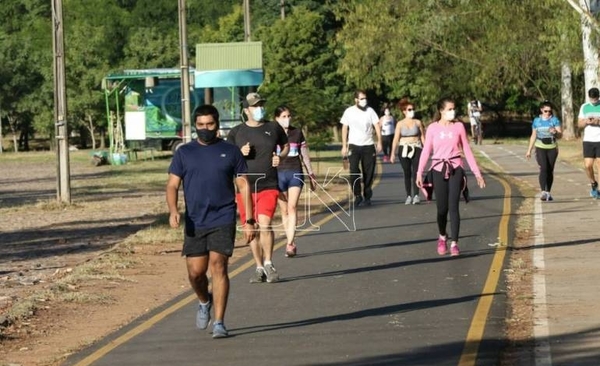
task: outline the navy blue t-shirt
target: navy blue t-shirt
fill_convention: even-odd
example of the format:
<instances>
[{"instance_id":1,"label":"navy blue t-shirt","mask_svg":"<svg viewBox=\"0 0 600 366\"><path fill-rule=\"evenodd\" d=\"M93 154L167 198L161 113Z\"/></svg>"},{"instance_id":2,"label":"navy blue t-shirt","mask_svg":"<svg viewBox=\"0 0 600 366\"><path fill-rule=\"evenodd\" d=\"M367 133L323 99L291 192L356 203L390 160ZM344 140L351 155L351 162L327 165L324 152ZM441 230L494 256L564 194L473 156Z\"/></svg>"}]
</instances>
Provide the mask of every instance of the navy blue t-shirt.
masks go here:
<instances>
[{"instance_id":1,"label":"navy blue t-shirt","mask_svg":"<svg viewBox=\"0 0 600 366\"><path fill-rule=\"evenodd\" d=\"M239 148L221 140L210 145L202 145L196 141L192 141L181 146L175 153L169 168L169 173L180 177L183 182L184 199L186 207L185 218L186 229L196 228L201 229L208 229L236 223L235 185L234 180L238 174L247 174L246 162Z\"/></svg>"}]
</instances>

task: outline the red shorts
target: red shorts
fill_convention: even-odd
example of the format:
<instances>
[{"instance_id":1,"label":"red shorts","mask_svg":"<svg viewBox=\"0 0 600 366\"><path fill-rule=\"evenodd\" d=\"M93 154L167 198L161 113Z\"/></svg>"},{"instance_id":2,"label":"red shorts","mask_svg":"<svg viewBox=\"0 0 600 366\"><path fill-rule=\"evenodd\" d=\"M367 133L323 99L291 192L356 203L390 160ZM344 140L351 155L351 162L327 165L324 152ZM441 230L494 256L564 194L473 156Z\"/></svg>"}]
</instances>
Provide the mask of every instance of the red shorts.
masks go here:
<instances>
[{"instance_id":1,"label":"red shorts","mask_svg":"<svg viewBox=\"0 0 600 366\"><path fill-rule=\"evenodd\" d=\"M273 218L277 205L277 201L279 194L279 190L275 189L268 189L255 193L251 193L254 212L254 219L258 222L258 215L264 215ZM246 221L245 207L240 193L236 193L236 201L242 225Z\"/></svg>"}]
</instances>

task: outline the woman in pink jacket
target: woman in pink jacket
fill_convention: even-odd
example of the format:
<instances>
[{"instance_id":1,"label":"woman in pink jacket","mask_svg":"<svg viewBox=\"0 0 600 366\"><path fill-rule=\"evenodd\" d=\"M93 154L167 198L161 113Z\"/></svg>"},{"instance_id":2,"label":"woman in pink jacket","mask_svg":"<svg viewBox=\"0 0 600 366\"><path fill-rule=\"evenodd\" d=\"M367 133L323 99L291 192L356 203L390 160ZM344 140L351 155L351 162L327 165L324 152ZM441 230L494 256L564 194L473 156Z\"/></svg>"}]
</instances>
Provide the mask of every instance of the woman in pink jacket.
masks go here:
<instances>
[{"instance_id":1,"label":"woman in pink jacket","mask_svg":"<svg viewBox=\"0 0 600 366\"><path fill-rule=\"evenodd\" d=\"M462 122L456 120L454 100L445 97L437 103L437 112L434 118L434 122L428 126L426 133L425 144L422 152L416 177L416 183L419 188L423 188L423 172L431 154L431 173L434 193L436 197L437 219L439 234L437 249L439 255L445 255L448 251L447 243L448 235L446 231L448 212L450 216L450 255L459 256L458 240L460 227L459 202L461 193L466 182L466 178L462 156L463 152L480 188L485 188L485 182L478 167L468 142L466 131Z\"/></svg>"}]
</instances>

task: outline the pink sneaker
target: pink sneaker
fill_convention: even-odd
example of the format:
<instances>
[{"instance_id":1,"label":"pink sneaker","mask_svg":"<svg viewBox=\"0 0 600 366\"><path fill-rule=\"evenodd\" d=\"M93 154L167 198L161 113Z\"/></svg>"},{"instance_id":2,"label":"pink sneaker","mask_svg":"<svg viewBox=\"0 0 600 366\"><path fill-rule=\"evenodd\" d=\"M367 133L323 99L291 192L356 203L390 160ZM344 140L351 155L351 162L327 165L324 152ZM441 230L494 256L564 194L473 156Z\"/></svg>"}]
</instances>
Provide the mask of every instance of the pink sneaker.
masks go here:
<instances>
[{"instance_id":1,"label":"pink sneaker","mask_svg":"<svg viewBox=\"0 0 600 366\"><path fill-rule=\"evenodd\" d=\"M453 244L455 245L451 245L450 250L450 255L453 256L459 256L460 252L459 248L457 244Z\"/></svg>"},{"instance_id":2,"label":"pink sneaker","mask_svg":"<svg viewBox=\"0 0 600 366\"><path fill-rule=\"evenodd\" d=\"M293 257L296 255L297 249L295 245L296 244L292 242L291 244L287 244L286 247L285 257Z\"/></svg>"},{"instance_id":3,"label":"pink sneaker","mask_svg":"<svg viewBox=\"0 0 600 366\"><path fill-rule=\"evenodd\" d=\"M447 239L445 238L439 237L438 241L437 250L438 254L441 255L445 255L447 252Z\"/></svg>"}]
</instances>

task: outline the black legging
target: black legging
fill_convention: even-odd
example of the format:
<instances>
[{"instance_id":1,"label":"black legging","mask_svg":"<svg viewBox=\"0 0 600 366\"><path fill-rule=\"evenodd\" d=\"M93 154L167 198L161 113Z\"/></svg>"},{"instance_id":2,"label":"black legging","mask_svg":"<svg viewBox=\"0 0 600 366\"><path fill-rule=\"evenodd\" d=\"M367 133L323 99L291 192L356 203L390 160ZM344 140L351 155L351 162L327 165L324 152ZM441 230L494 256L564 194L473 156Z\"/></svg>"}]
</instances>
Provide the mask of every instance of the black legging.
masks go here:
<instances>
[{"instance_id":1,"label":"black legging","mask_svg":"<svg viewBox=\"0 0 600 366\"><path fill-rule=\"evenodd\" d=\"M350 153L349 155L350 173L360 175L362 178L362 190L361 187L361 179L354 179L353 190L354 196L362 196L368 200L372 198L372 187L376 163L376 150L374 145L359 146L350 144L349 147Z\"/></svg>"},{"instance_id":2,"label":"black legging","mask_svg":"<svg viewBox=\"0 0 600 366\"><path fill-rule=\"evenodd\" d=\"M392 152L391 151L392 142L394 137L393 133L392 135L382 135L382 149L384 156L390 156Z\"/></svg>"},{"instance_id":3,"label":"black legging","mask_svg":"<svg viewBox=\"0 0 600 366\"><path fill-rule=\"evenodd\" d=\"M553 184L554 176L554 169L558 154L558 148L544 149L536 147L536 160L540 168L539 176L539 180L540 190L550 192Z\"/></svg>"},{"instance_id":4,"label":"black legging","mask_svg":"<svg viewBox=\"0 0 600 366\"><path fill-rule=\"evenodd\" d=\"M400 145L398 157L403 170L404 177L404 181L405 189L407 196L413 196L418 194L418 188L416 185L416 174L418 169L419 161L422 149L419 147L415 147L414 155L410 158L404 158L401 156L402 154L403 145Z\"/></svg>"},{"instance_id":5,"label":"black legging","mask_svg":"<svg viewBox=\"0 0 600 366\"><path fill-rule=\"evenodd\" d=\"M459 201L465 174L463 169L458 166L453 172L448 179L444 179L443 173L433 170L433 187L436 201L437 211L437 222L440 235L447 235L446 227L448 219L447 218L449 212L451 228L449 237L451 241L458 242L460 226Z\"/></svg>"}]
</instances>

